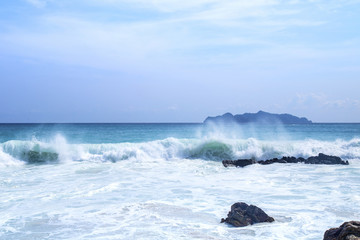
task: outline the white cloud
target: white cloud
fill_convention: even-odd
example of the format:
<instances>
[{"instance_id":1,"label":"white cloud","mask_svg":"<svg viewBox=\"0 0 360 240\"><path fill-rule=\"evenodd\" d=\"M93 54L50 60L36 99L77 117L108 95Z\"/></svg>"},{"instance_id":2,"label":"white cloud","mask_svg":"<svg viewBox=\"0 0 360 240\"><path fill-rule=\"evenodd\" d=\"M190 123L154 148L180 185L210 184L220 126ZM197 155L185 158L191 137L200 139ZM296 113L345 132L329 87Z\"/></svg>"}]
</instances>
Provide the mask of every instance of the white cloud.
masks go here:
<instances>
[{"instance_id":1,"label":"white cloud","mask_svg":"<svg viewBox=\"0 0 360 240\"><path fill-rule=\"evenodd\" d=\"M90 0L91 2L103 5L108 5L117 6L126 3L138 7L151 9L162 12L197 11L207 9L218 9L222 11L231 7L230 10L244 9L242 10L257 9L270 6L290 5L295 5L304 6L309 4L316 7L328 10L329 9L337 9L347 5L356 4L360 3L360 0L301 0L250 0L229 0L225 1L221 0L199 0L195 1L191 0Z\"/></svg>"},{"instance_id":2,"label":"white cloud","mask_svg":"<svg viewBox=\"0 0 360 240\"><path fill-rule=\"evenodd\" d=\"M227 6L231 6L233 7L247 9L255 7L260 7L275 4L281 2L277 0L254 0L250 1L244 0L230 0L226 1L216 0L199 0L195 1L189 0L92 0L92 2L103 5L109 5L116 6L125 3L138 7L142 8L146 8L161 12L171 12L188 11L192 12L207 9L223 9Z\"/></svg>"},{"instance_id":3,"label":"white cloud","mask_svg":"<svg viewBox=\"0 0 360 240\"><path fill-rule=\"evenodd\" d=\"M279 59L284 62L288 59L309 59L331 57L348 54L358 43L351 43L347 52L340 46L323 49L304 43L302 38L294 36L290 31L298 27L314 29L321 25L326 24L326 20L316 16L306 16L306 9L313 5L301 1L263 0L232 0L226 1L214 0L184 1L178 0L80 0L76 1L62 0L62 8L72 10L64 13L46 9L45 15L38 16L32 20L33 29L28 26L15 26L12 31L0 33L0 40L3 46L9 46L4 50L27 56L68 63L115 69L122 69L132 66L137 66L156 65L160 68L170 65L189 64L213 64L244 65L257 64L259 58L261 62L274 63ZM112 6L120 8L129 8L129 14L131 18L125 21L115 18L109 22L105 9ZM93 16L88 12L72 9L72 5L80 4L87 7L89 3L102 5L102 9ZM50 0L25 0L40 8L45 6ZM134 9L152 13L157 12L156 17L145 17ZM59 0L51 0L53 4ZM320 0L316 4L324 2Z\"/></svg>"}]
</instances>

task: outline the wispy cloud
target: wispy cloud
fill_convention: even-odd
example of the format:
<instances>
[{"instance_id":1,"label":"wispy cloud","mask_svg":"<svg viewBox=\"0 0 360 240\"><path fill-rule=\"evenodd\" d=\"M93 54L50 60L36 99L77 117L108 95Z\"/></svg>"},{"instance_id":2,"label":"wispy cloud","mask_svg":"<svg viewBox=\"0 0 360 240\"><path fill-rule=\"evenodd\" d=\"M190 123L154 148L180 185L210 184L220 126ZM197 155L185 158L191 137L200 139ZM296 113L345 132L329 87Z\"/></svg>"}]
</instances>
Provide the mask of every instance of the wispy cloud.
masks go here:
<instances>
[{"instance_id":1,"label":"wispy cloud","mask_svg":"<svg viewBox=\"0 0 360 240\"><path fill-rule=\"evenodd\" d=\"M47 0L26 0L27 2L35 6L35 7L42 8L46 6L47 2Z\"/></svg>"},{"instance_id":2,"label":"wispy cloud","mask_svg":"<svg viewBox=\"0 0 360 240\"><path fill-rule=\"evenodd\" d=\"M297 57L303 59L313 56L323 56L344 50L340 47L322 50L317 49L317 41L306 42L306 37L297 32L298 27L303 32L309 31L308 35L315 34L319 27L328 24L329 18L319 10L315 15L313 8L329 2L324 0L310 1L256 0L249 1L241 0L220 1L216 0L183 1L177 0L79 0L75 1L63 0L25 0L35 6L47 8L41 14L31 17L32 24L24 26L14 23L13 29L0 34L0 40L6 48L6 52L15 52L22 55L75 64L81 64L95 67L124 68L158 64L159 67L171 64L222 62L226 64L237 64L244 61L249 62L259 59L270 62L280 58L284 59ZM99 9L97 12L79 10L78 5ZM125 16L130 16L125 20L120 16L124 9L128 10ZM341 4L352 4L357 1L343 0ZM329 4L340 7L334 0L330 0ZM61 2L61 11L56 7ZM109 19L108 12L111 12L113 17ZM351 43L350 49L358 43ZM324 40L319 39L322 46Z\"/></svg>"},{"instance_id":3,"label":"wispy cloud","mask_svg":"<svg viewBox=\"0 0 360 240\"><path fill-rule=\"evenodd\" d=\"M60 84L63 78L71 79L79 77L77 91L81 92L94 72L99 83L93 90L97 95L99 86L106 87L101 81L108 79L115 79L98 99L109 99L109 105L116 103L115 110L133 107L133 112L149 109L175 110L173 114L191 110L195 114L203 115L216 109L226 112L230 105L237 112L275 109L281 112L289 112L311 117L317 114L320 120L324 111L330 116L334 109L349 116L355 111L359 117L360 101L355 90L358 85L360 53L360 39L357 31L360 27L359 6L360 0L178 0L22 0L17 2L4 1L5 14L0 15L0 67L9 69L7 77L9 85L15 79L20 82L29 75L29 79L46 79L39 86L52 81ZM21 77L14 76L13 71L24 73ZM59 74L53 73L52 68L57 69ZM296 92L305 92L296 97ZM76 72L79 76L72 76L72 72ZM36 63L39 69L32 68ZM330 87L328 81L334 81ZM64 87L64 92L71 88Z\"/></svg>"},{"instance_id":4,"label":"wispy cloud","mask_svg":"<svg viewBox=\"0 0 360 240\"><path fill-rule=\"evenodd\" d=\"M326 94L322 93L309 93L307 94L297 94L296 99L295 101L298 106L302 106L306 107L311 106L317 106L321 108L355 108L360 109L360 100L358 99L353 99L348 97L343 99L333 99L329 98Z\"/></svg>"}]
</instances>

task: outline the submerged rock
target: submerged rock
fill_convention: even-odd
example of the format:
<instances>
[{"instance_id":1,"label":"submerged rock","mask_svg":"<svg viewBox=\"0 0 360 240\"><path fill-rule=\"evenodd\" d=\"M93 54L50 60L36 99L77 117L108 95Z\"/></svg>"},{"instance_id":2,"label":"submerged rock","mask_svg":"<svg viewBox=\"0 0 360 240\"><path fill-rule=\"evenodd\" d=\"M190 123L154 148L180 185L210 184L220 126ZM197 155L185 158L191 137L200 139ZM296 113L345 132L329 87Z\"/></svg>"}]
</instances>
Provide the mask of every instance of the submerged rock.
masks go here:
<instances>
[{"instance_id":1,"label":"submerged rock","mask_svg":"<svg viewBox=\"0 0 360 240\"><path fill-rule=\"evenodd\" d=\"M269 216L261 209L253 205L249 205L243 202L239 202L237 203L236 203L231 206L231 210L228 214L227 218L225 219L221 219L221 223L225 222L232 225L236 227L242 227L258 223L267 222L273 222L274 220L273 218Z\"/></svg>"},{"instance_id":2,"label":"submerged rock","mask_svg":"<svg viewBox=\"0 0 360 240\"><path fill-rule=\"evenodd\" d=\"M332 228L328 230L325 232L323 240L360 240L360 222L358 221L349 221L351 222L346 222L342 224L339 228Z\"/></svg>"},{"instance_id":3,"label":"submerged rock","mask_svg":"<svg viewBox=\"0 0 360 240\"><path fill-rule=\"evenodd\" d=\"M24 152L23 155L24 160L31 164L38 163L53 162L58 160L58 153L47 152L29 151L28 152Z\"/></svg>"},{"instance_id":4,"label":"submerged rock","mask_svg":"<svg viewBox=\"0 0 360 240\"><path fill-rule=\"evenodd\" d=\"M227 160L222 161L223 165L226 167L230 166L241 167L245 167L245 166L257 163L257 164L266 165L276 163L294 163L315 164L322 164L333 165L337 164L344 165L349 165L349 162L347 161L342 160L340 157L327 155L320 152L318 156L313 156L306 159L305 159L301 157L298 158L294 157L285 157L285 156L280 159L276 158L265 160L261 160L257 161L252 159Z\"/></svg>"}]
</instances>

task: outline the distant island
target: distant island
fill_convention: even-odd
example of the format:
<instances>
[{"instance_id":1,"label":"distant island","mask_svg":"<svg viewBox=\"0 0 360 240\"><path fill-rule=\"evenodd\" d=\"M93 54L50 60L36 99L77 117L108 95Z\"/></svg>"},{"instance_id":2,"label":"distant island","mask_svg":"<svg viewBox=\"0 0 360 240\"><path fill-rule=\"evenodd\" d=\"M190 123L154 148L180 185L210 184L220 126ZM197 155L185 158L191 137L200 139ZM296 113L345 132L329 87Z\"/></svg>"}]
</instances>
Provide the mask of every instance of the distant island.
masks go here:
<instances>
[{"instance_id":1,"label":"distant island","mask_svg":"<svg viewBox=\"0 0 360 240\"><path fill-rule=\"evenodd\" d=\"M246 123L269 124L281 123L286 124L310 124L313 122L306 118L294 116L290 114L276 114L260 111L256 113L247 113L234 115L230 113L226 113L220 116L212 117L207 117L203 123L208 123L212 122L217 123L230 123L232 122L246 124Z\"/></svg>"}]
</instances>

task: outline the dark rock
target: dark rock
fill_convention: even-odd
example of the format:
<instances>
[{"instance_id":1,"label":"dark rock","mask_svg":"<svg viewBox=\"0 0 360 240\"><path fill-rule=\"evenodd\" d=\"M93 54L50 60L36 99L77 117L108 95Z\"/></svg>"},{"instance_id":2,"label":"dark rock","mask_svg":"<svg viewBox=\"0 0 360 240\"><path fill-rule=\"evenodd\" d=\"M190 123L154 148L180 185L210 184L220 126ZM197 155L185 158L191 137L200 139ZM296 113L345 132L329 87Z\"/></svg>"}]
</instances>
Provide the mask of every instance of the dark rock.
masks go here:
<instances>
[{"instance_id":1,"label":"dark rock","mask_svg":"<svg viewBox=\"0 0 360 240\"><path fill-rule=\"evenodd\" d=\"M331 156L320 153L319 154L319 155L314 157L310 157L304 161L304 163L309 164L329 164L327 165L338 164L347 165L349 164L348 161L344 161L339 157L335 156Z\"/></svg>"},{"instance_id":2,"label":"dark rock","mask_svg":"<svg viewBox=\"0 0 360 240\"><path fill-rule=\"evenodd\" d=\"M257 161L252 159L227 160L222 161L223 165L226 167L230 166L241 167L245 167L245 166L257 163L257 164L266 165L276 163L294 163L315 164L322 164L333 165L337 164L344 165L349 165L349 161L343 161L340 157L334 156L326 155L320 152L318 156L313 156L306 159L305 159L301 157L297 158L295 157L285 157L285 156L280 159L276 158L265 160L261 160Z\"/></svg>"},{"instance_id":3,"label":"dark rock","mask_svg":"<svg viewBox=\"0 0 360 240\"><path fill-rule=\"evenodd\" d=\"M266 161L262 160L258 161L257 163L258 163L262 165L266 165L276 163L287 163L286 161L282 159L274 158L275 159L264 160Z\"/></svg>"},{"instance_id":4,"label":"dark rock","mask_svg":"<svg viewBox=\"0 0 360 240\"><path fill-rule=\"evenodd\" d=\"M305 159L301 157L298 158L299 162L304 163L305 161Z\"/></svg>"},{"instance_id":5,"label":"dark rock","mask_svg":"<svg viewBox=\"0 0 360 240\"><path fill-rule=\"evenodd\" d=\"M23 159L29 163L31 164L38 163L52 162L58 160L58 153L47 152L29 151L23 153Z\"/></svg>"},{"instance_id":6,"label":"dark rock","mask_svg":"<svg viewBox=\"0 0 360 240\"><path fill-rule=\"evenodd\" d=\"M323 240L360 240L360 222L358 221L349 221L351 222L346 222L342 224L339 228L332 228L328 230L325 232Z\"/></svg>"},{"instance_id":7,"label":"dark rock","mask_svg":"<svg viewBox=\"0 0 360 240\"><path fill-rule=\"evenodd\" d=\"M256 161L252 159L240 159L238 160L226 160L222 161L223 165L226 167L231 166L240 167L244 167L248 165L250 165L256 163Z\"/></svg>"},{"instance_id":8,"label":"dark rock","mask_svg":"<svg viewBox=\"0 0 360 240\"><path fill-rule=\"evenodd\" d=\"M301 160L305 160L303 158L289 157L283 157L282 160L286 163L295 163L304 162Z\"/></svg>"},{"instance_id":9,"label":"dark rock","mask_svg":"<svg viewBox=\"0 0 360 240\"><path fill-rule=\"evenodd\" d=\"M225 222L232 225L236 227L242 227L258 223L267 222L273 222L274 220L273 218L269 216L261 209L253 205L249 205L243 202L239 202L237 203L236 203L231 206L231 210L228 214L227 218L225 219L221 219L221 223Z\"/></svg>"}]
</instances>

